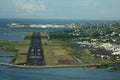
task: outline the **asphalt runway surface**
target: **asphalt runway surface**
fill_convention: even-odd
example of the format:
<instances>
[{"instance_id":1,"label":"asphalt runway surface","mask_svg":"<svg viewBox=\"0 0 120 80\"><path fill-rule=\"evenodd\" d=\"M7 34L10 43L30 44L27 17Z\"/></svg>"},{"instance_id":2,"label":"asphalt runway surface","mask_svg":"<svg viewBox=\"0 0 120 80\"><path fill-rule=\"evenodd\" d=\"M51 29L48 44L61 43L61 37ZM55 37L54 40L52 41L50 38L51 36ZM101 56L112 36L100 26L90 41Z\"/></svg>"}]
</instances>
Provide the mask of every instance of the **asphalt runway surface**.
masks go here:
<instances>
[{"instance_id":1,"label":"asphalt runway surface","mask_svg":"<svg viewBox=\"0 0 120 80\"><path fill-rule=\"evenodd\" d=\"M42 46L40 33L38 32L33 32L33 33L30 46L28 55L27 60L27 65L34 66L44 66L45 64L43 52Z\"/></svg>"}]
</instances>

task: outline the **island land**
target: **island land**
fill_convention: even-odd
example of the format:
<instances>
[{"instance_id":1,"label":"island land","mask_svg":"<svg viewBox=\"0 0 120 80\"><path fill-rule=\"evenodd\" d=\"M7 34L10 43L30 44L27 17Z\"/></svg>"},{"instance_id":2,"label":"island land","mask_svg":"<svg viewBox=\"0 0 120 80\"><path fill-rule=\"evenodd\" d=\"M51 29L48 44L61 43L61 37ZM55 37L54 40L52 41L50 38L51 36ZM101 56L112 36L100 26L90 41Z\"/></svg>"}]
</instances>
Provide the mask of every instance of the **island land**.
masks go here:
<instances>
[{"instance_id":1,"label":"island land","mask_svg":"<svg viewBox=\"0 0 120 80\"><path fill-rule=\"evenodd\" d=\"M68 66L66 67L73 66L79 66L96 67L105 66L109 64L119 64L119 62L118 60L114 60L105 58L101 58L100 56L93 56L88 49L83 49L83 47L78 48L77 45L75 45L73 44L74 40L72 39L68 36L67 36L65 31L61 31L63 32L40 32L41 36L42 45L44 56L45 61L46 65L43 67L63 67ZM31 39L33 32L28 32L26 35L25 39L22 41L9 41L1 40L0 43L0 50L16 52L16 53L11 62L10 61L10 65L14 66L15 65L23 65L24 67L26 66L27 58L29 53L28 53L30 45ZM120 70L119 67L119 65L118 65L113 68L114 69ZM69 32L68 30L67 32ZM62 34L63 33L65 34Z\"/></svg>"}]
</instances>

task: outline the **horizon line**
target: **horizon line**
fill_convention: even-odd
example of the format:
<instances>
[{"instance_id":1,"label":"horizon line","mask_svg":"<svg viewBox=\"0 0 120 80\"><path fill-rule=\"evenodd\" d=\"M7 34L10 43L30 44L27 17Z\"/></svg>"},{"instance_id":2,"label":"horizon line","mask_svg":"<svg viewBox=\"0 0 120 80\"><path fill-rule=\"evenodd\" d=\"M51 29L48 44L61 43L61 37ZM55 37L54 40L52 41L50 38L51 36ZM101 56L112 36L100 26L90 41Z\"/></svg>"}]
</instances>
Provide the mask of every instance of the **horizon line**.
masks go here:
<instances>
[{"instance_id":1,"label":"horizon line","mask_svg":"<svg viewBox=\"0 0 120 80\"><path fill-rule=\"evenodd\" d=\"M120 18L119 20L117 19L112 19L114 20L110 19L109 20L107 19L54 19L50 18L52 19L46 19L48 18L44 19L32 18L0 18L1 19L15 19L22 20L20 19L29 20L78 20L91 21L120 21Z\"/></svg>"}]
</instances>

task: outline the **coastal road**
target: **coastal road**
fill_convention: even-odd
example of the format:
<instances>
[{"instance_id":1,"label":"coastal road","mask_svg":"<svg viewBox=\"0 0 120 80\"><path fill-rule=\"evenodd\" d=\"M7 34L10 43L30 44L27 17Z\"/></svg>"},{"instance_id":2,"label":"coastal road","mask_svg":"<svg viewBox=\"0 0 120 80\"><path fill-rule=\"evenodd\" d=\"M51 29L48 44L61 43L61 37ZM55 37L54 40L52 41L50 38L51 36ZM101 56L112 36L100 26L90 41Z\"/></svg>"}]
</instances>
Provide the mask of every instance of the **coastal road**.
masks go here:
<instances>
[{"instance_id":1,"label":"coastal road","mask_svg":"<svg viewBox=\"0 0 120 80\"><path fill-rule=\"evenodd\" d=\"M38 32L33 32L33 33L30 46L29 51L29 53L27 59L27 65L34 66L41 66L45 65L44 57L43 52L42 46L40 33Z\"/></svg>"}]
</instances>

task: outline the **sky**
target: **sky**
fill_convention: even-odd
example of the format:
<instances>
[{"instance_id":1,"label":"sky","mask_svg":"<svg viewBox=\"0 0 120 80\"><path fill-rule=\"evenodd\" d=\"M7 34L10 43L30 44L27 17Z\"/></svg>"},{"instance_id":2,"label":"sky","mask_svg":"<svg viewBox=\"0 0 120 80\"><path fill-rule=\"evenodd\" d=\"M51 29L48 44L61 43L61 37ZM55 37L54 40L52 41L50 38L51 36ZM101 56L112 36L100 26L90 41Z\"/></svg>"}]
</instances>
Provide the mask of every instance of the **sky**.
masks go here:
<instances>
[{"instance_id":1,"label":"sky","mask_svg":"<svg viewBox=\"0 0 120 80\"><path fill-rule=\"evenodd\" d=\"M0 0L0 18L10 18L31 19L76 19L93 20L120 20L120 0Z\"/></svg>"}]
</instances>

